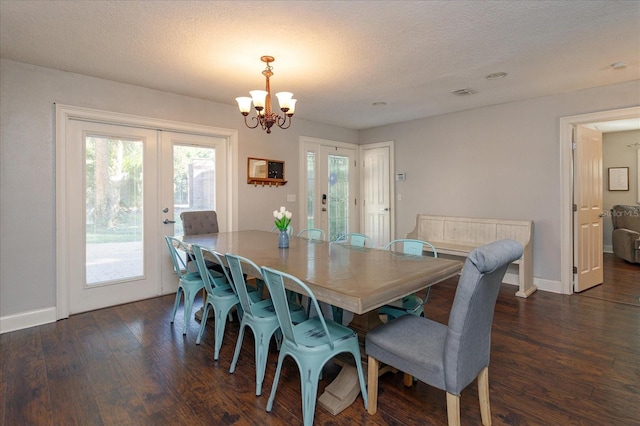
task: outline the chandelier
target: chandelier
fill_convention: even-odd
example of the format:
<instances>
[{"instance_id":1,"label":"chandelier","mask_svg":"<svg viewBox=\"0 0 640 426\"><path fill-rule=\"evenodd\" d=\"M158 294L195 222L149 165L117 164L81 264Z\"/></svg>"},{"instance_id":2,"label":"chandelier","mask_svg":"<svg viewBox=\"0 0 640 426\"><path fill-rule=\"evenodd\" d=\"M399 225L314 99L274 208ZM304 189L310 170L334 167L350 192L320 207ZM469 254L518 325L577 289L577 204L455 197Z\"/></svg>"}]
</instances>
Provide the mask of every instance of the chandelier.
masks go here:
<instances>
[{"instance_id":1,"label":"chandelier","mask_svg":"<svg viewBox=\"0 0 640 426\"><path fill-rule=\"evenodd\" d=\"M259 126L268 133L271 133L271 127L275 124L282 129L286 129L290 127L295 110L296 99L292 99L293 94L290 92L280 92L275 94L278 100L283 117L272 111L271 107L270 84L269 79L273 75L271 63L275 60L273 56L263 56L259 59L266 63L266 69L262 73L266 79L266 90L256 90L250 91L251 97L240 97L236 98L240 112L244 116L244 120L247 127L251 128L255 128ZM247 120L251 107L252 102L257 113L257 116L250 118L256 123L251 126Z\"/></svg>"}]
</instances>

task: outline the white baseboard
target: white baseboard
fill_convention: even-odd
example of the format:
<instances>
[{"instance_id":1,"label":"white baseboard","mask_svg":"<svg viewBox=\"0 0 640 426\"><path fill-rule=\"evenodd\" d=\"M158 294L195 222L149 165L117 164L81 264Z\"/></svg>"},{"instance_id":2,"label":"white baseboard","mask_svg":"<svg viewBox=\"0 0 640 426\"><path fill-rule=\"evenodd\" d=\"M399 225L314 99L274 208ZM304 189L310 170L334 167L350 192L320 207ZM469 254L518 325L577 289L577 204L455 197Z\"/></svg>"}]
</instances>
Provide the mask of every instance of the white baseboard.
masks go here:
<instances>
[{"instance_id":1,"label":"white baseboard","mask_svg":"<svg viewBox=\"0 0 640 426\"><path fill-rule=\"evenodd\" d=\"M36 310L28 311L8 316L0 317L0 334L19 330L41 325L54 322L57 320L56 315L56 306Z\"/></svg>"},{"instance_id":2,"label":"white baseboard","mask_svg":"<svg viewBox=\"0 0 640 426\"><path fill-rule=\"evenodd\" d=\"M556 281L543 279L535 277L533 279L534 284L538 290L551 292L555 293L562 294L562 286L560 281ZM507 272L503 280L504 283L519 286L519 277L517 273L511 273Z\"/></svg>"},{"instance_id":3,"label":"white baseboard","mask_svg":"<svg viewBox=\"0 0 640 426\"><path fill-rule=\"evenodd\" d=\"M612 245L604 245L603 248L603 252L608 253L613 253L613 249Z\"/></svg>"},{"instance_id":4,"label":"white baseboard","mask_svg":"<svg viewBox=\"0 0 640 426\"><path fill-rule=\"evenodd\" d=\"M534 277L534 284L538 289L538 290L550 292L559 294L563 294L561 282L552 280L543 279Z\"/></svg>"}]
</instances>

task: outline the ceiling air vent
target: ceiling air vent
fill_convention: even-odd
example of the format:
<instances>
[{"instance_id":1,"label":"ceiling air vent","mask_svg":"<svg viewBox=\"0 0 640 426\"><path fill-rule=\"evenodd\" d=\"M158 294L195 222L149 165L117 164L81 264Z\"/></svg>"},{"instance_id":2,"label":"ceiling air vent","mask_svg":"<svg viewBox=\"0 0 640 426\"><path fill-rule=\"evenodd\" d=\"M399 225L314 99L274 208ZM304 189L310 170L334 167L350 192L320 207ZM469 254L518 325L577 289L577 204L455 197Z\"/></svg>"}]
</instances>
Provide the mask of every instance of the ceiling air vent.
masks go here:
<instances>
[{"instance_id":1,"label":"ceiling air vent","mask_svg":"<svg viewBox=\"0 0 640 426\"><path fill-rule=\"evenodd\" d=\"M463 96L475 94L478 92L470 88L462 88L464 89L460 89L452 91L453 94L459 96Z\"/></svg>"}]
</instances>

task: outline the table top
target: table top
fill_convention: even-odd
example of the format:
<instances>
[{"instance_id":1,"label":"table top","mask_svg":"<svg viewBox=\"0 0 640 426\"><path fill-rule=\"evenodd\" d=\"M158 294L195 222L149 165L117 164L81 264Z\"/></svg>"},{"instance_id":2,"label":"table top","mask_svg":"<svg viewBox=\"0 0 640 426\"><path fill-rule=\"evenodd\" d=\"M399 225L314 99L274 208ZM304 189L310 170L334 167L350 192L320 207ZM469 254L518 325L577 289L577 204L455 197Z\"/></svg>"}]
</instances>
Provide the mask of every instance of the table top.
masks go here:
<instances>
[{"instance_id":1,"label":"table top","mask_svg":"<svg viewBox=\"0 0 640 426\"><path fill-rule=\"evenodd\" d=\"M343 244L309 240L291 236L289 249L278 249L278 234L266 231L251 230L211 234L191 235L180 237L187 245L196 244L222 255L230 253L249 258L259 266L267 266L290 274L299 278L309 286L319 300L358 314L363 314L405 296L456 275L461 271L462 261L401 254L379 249L355 247Z\"/></svg>"}]
</instances>

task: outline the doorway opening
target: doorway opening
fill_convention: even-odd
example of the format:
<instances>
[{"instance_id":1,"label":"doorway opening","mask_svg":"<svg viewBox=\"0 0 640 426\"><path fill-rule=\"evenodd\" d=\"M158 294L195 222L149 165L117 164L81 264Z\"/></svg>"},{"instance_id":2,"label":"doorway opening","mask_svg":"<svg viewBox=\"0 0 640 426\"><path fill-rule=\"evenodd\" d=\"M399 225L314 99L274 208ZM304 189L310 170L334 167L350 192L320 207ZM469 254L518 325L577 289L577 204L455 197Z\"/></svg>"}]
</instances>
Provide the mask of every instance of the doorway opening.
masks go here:
<instances>
[{"instance_id":1,"label":"doorway opening","mask_svg":"<svg viewBox=\"0 0 640 426\"><path fill-rule=\"evenodd\" d=\"M561 290L562 294L574 294L574 281L573 265L574 255L573 208L575 185L573 174L574 169L573 158L573 127L580 125L588 125L594 123L633 119L640 116L640 106L565 117L560 119L560 139L561 179Z\"/></svg>"}]
</instances>

